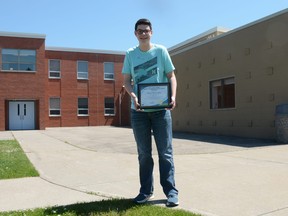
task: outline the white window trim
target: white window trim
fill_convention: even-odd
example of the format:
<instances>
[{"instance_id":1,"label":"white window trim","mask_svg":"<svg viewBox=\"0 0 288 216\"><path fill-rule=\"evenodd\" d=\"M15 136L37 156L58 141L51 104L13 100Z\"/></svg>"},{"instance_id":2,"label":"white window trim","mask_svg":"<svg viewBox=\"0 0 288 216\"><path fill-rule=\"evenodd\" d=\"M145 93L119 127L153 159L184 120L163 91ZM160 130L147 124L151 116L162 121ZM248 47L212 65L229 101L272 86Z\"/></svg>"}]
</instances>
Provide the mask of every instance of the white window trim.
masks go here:
<instances>
[{"instance_id":1,"label":"white window trim","mask_svg":"<svg viewBox=\"0 0 288 216\"><path fill-rule=\"evenodd\" d=\"M59 97L50 97L49 100L49 117L57 117L61 116L61 98ZM58 109L51 109L50 106L50 99L59 99L60 103L60 108ZM54 110L59 110L60 112L60 114L56 115L58 114L50 114L52 113L50 112Z\"/></svg>"},{"instance_id":2,"label":"white window trim","mask_svg":"<svg viewBox=\"0 0 288 216\"><path fill-rule=\"evenodd\" d=\"M2 66L3 63L1 59L0 70L3 72L13 72L28 73L36 73L37 71L37 51L32 49L20 49L6 48L2 48L2 50L5 49L10 50L8 49L13 50L17 50L18 52L18 56L17 56L19 59L19 51L24 50L28 50L35 51L35 66L36 70L16 70L12 69L8 70L3 69ZM1 53L1 58L2 58L2 52ZM19 65L19 60L18 63Z\"/></svg>"},{"instance_id":3,"label":"white window trim","mask_svg":"<svg viewBox=\"0 0 288 216\"><path fill-rule=\"evenodd\" d=\"M115 66L114 62L103 62L104 76L104 80L115 80ZM113 64L113 73L110 73L105 72L105 64ZM111 75L112 74L113 76L113 78L106 78L105 74L106 75Z\"/></svg>"},{"instance_id":4,"label":"white window trim","mask_svg":"<svg viewBox=\"0 0 288 216\"><path fill-rule=\"evenodd\" d=\"M89 107L88 109L84 108L78 108L77 115L78 116L89 116ZM87 110L87 114L78 114L80 113L78 112L82 110Z\"/></svg>"},{"instance_id":5,"label":"white window trim","mask_svg":"<svg viewBox=\"0 0 288 216\"><path fill-rule=\"evenodd\" d=\"M104 116L115 116L116 115L115 112L116 114L115 110L115 102L113 97L114 107L114 108L106 108L105 105L106 105L105 100L107 98L113 98L111 97L105 97L104 100ZM114 111L113 114L109 114L105 112L109 110L113 110Z\"/></svg>"},{"instance_id":6,"label":"white window trim","mask_svg":"<svg viewBox=\"0 0 288 216\"><path fill-rule=\"evenodd\" d=\"M89 98L85 97L81 97L77 99L83 98L86 98L88 103L88 108L79 108L79 101L78 99L77 112L77 116L89 116ZM80 112L82 110L87 110L87 114L79 114L79 110Z\"/></svg>"},{"instance_id":7,"label":"white window trim","mask_svg":"<svg viewBox=\"0 0 288 216\"><path fill-rule=\"evenodd\" d=\"M57 59L49 59L49 66L48 64L49 70L49 79L61 79L61 60ZM59 61L60 65L60 70L58 71L54 71L50 70L50 62L51 60L55 60ZM50 76L51 71L53 73L59 73L59 77L56 77Z\"/></svg>"},{"instance_id":8,"label":"white window trim","mask_svg":"<svg viewBox=\"0 0 288 216\"><path fill-rule=\"evenodd\" d=\"M105 108L104 111L104 116L115 116L116 115L115 112L115 108ZM107 115L106 110L114 110L114 114L108 114Z\"/></svg>"},{"instance_id":9,"label":"white window trim","mask_svg":"<svg viewBox=\"0 0 288 216\"><path fill-rule=\"evenodd\" d=\"M82 60L78 60L77 63L77 79L80 80L88 80L89 78L89 62L87 61ZM85 71L78 71L78 66L79 62L86 62L87 64L87 72ZM79 76L79 74L87 74L87 77L85 78Z\"/></svg>"}]
</instances>

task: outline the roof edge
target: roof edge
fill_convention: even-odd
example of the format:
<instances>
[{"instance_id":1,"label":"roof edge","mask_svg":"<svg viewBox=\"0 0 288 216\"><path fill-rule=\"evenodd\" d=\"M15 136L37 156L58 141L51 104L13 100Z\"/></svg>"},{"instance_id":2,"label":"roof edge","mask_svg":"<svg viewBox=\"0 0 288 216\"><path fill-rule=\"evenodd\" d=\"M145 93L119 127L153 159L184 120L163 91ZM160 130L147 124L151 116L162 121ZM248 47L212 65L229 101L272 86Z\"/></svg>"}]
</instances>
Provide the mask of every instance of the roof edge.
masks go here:
<instances>
[{"instance_id":1,"label":"roof edge","mask_svg":"<svg viewBox=\"0 0 288 216\"><path fill-rule=\"evenodd\" d=\"M46 38L46 35L44 34L29 33L13 32L8 32L0 31L0 38L1 36L4 37L13 37L28 38L44 39Z\"/></svg>"},{"instance_id":2,"label":"roof edge","mask_svg":"<svg viewBox=\"0 0 288 216\"><path fill-rule=\"evenodd\" d=\"M85 53L106 54L110 54L125 55L125 52L123 51L106 50L91 49L77 48L61 47L46 47L45 50L50 51L56 51L73 52L80 52Z\"/></svg>"},{"instance_id":3,"label":"roof edge","mask_svg":"<svg viewBox=\"0 0 288 216\"><path fill-rule=\"evenodd\" d=\"M169 52L171 56L184 52L192 48L194 48L198 46L212 41L223 37L239 31L243 29L248 28L252 26L275 17L279 16L283 14L288 13L288 8L285 9L264 17L239 27L223 33L214 37L209 40L202 41L199 43L193 43L193 39L194 38L196 38L201 35L204 37L206 32L206 36L208 35L207 32L211 31L214 29L215 31L215 27L210 30L199 35L185 41L168 49ZM194 39L195 42L197 40L195 39Z\"/></svg>"},{"instance_id":4,"label":"roof edge","mask_svg":"<svg viewBox=\"0 0 288 216\"><path fill-rule=\"evenodd\" d=\"M219 32L224 33L229 31L231 30L223 27L215 27L213 28L208 30L202 33L191 38L177 44L173 46L168 49L170 51L172 51L179 48L183 46L185 46L191 43L195 42L200 39L204 38L216 32Z\"/></svg>"}]
</instances>

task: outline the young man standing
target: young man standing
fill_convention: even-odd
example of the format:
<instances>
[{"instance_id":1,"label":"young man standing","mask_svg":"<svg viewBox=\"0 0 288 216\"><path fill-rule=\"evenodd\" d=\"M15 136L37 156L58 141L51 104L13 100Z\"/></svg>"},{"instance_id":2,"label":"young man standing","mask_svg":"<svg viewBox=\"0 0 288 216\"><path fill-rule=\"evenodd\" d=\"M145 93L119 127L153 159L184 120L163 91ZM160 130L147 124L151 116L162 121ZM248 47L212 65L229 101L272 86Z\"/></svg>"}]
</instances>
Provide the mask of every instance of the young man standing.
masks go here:
<instances>
[{"instance_id":1,"label":"young man standing","mask_svg":"<svg viewBox=\"0 0 288 216\"><path fill-rule=\"evenodd\" d=\"M159 162L160 180L163 190L167 198L166 206L171 207L179 205L178 196L178 191L175 186L175 182L174 175L175 171L173 158L172 137L172 125L171 110L175 109L176 101L176 91L177 83L174 71L175 68L173 64L166 48L160 45L150 43L152 32L152 23L147 19L139 19L135 25L135 35L139 41L139 45L127 50L122 71L124 78L124 83L126 90L131 97L131 123L137 146L139 166L140 186L140 192L134 199L134 203L146 203L153 195L154 186L153 179L153 170L154 164L152 156L152 130L158 153ZM171 85L171 108L161 109L149 109L141 110L138 101L137 85L140 83L164 83L169 81Z\"/></svg>"}]
</instances>

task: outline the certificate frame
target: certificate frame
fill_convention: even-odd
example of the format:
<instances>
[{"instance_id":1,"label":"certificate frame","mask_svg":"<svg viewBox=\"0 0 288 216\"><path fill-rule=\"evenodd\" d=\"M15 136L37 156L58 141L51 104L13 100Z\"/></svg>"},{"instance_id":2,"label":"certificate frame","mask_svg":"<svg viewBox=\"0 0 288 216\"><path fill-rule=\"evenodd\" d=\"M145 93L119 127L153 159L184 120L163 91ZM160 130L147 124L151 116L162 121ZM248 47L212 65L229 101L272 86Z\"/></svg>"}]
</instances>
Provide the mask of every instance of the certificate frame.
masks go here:
<instances>
[{"instance_id":1,"label":"certificate frame","mask_svg":"<svg viewBox=\"0 0 288 216\"><path fill-rule=\"evenodd\" d=\"M140 109L156 109L171 108L172 106L170 105L171 101L171 84L168 82L164 83L139 83L138 86L138 101L140 105Z\"/></svg>"}]
</instances>

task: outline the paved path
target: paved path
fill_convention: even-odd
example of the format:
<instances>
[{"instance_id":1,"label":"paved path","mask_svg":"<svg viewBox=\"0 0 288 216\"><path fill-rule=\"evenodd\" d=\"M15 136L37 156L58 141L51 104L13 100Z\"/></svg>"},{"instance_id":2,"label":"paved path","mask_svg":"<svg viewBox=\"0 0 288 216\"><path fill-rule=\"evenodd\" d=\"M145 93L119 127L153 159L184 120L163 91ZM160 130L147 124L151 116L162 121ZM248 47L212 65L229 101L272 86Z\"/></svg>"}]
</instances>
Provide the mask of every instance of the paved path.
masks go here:
<instances>
[{"instance_id":1,"label":"paved path","mask_svg":"<svg viewBox=\"0 0 288 216\"><path fill-rule=\"evenodd\" d=\"M0 132L0 139L17 139L25 152L40 174L39 178L25 178L9 180L0 180L0 211L5 211L70 204L78 202L90 202L115 197L133 198L139 190L137 155L132 130L128 128L106 127L98 127L49 128L45 130L25 131L8 131ZM288 216L288 145L278 145L272 141L219 136L197 135L182 133L174 133L174 145L176 173L176 183L179 190L180 208L205 215L226 216ZM157 157L155 153L155 198L153 202L164 206L165 198L160 186Z\"/></svg>"}]
</instances>

